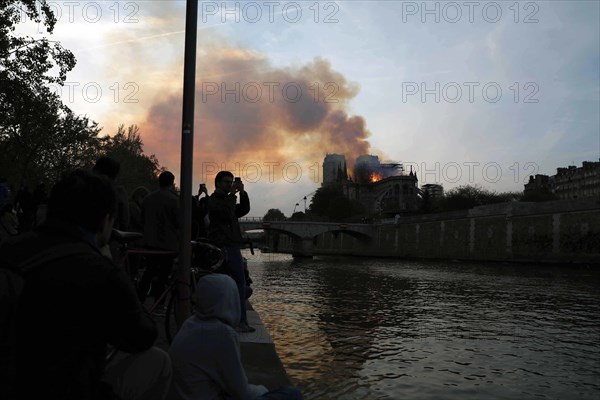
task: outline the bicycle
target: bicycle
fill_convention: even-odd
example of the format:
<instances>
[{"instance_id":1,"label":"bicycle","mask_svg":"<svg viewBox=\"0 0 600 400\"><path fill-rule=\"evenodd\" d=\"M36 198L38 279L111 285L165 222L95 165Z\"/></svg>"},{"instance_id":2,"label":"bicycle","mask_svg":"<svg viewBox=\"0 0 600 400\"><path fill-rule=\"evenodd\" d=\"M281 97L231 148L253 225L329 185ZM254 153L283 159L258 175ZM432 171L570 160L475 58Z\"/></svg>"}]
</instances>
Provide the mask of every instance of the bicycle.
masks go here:
<instances>
[{"instance_id":1,"label":"bicycle","mask_svg":"<svg viewBox=\"0 0 600 400\"><path fill-rule=\"evenodd\" d=\"M167 284L164 290L154 301L147 311L155 316L165 318L164 330L168 343L172 342L178 328L175 319L175 308L178 297L177 287L182 283L177 280L178 260L175 256ZM216 272L225 260L225 254L220 248L202 240L192 241L192 264L190 280L190 296L191 296L199 279L205 274ZM137 288L139 281L140 270L132 265L130 255L138 255L144 257L156 255L177 255L172 251L149 249L141 247L130 247L130 244L143 237L140 233L120 231L113 229L113 239L120 245L119 250L121 264L131 278ZM155 312L158 307L166 303L164 314Z\"/></svg>"},{"instance_id":2,"label":"bicycle","mask_svg":"<svg viewBox=\"0 0 600 400\"><path fill-rule=\"evenodd\" d=\"M205 275L218 272L225 260L225 253L218 247L204 241L191 241L192 247L192 265L190 271L190 298L182 300L191 300L198 281ZM166 297L170 295L165 312L165 333L168 343L171 343L178 329L175 317L176 302L180 300L177 291L181 282L177 281L178 259L174 261L174 267L167 286L164 291L154 304L159 303Z\"/></svg>"}]
</instances>

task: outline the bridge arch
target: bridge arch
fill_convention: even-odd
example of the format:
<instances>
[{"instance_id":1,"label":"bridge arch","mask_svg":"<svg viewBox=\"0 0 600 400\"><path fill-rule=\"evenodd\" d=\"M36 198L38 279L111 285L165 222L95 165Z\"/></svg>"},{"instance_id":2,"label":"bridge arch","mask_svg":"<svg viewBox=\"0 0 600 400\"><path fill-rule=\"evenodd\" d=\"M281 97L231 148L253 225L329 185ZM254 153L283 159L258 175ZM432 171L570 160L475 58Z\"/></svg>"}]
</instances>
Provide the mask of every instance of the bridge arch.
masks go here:
<instances>
[{"instance_id":1,"label":"bridge arch","mask_svg":"<svg viewBox=\"0 0 600 400\"><path fill-rule=\"evenodd\" d=\"M266 231L279 233L291 237L294 249L292 254L297 255L311 255L313 247L317 242L319 236L325 233L331 233L337 236L340 234L348 235L362 241L369 242L373 239L375 231L372 225L368 224L352 224L328 222L294 221L265 221L254 219L248 220L240 219L240 227L245 231L249 230L262 229Z\"/></svg>"}]
</instances>

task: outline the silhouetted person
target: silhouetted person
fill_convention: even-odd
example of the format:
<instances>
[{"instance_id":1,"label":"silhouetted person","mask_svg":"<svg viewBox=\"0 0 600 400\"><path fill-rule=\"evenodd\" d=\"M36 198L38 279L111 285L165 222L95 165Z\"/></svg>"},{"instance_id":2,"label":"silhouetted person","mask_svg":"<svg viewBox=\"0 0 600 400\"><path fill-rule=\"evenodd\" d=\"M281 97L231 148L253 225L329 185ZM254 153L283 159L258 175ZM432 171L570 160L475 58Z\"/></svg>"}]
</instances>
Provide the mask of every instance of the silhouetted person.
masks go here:
<instances>
[{"instance_id":1,"label":"silhouetted person","mask_svg":"<svg viewBox=\"0 0 600 400\"><path fill-rule=\"evenodd\" d=\"M248 325L246 311L246 288L244 264L240 249L243 244L238 218L242 217L250 212L250 204L248 196L241 181L235 181L232 173L228 171L220 171L215 178L215 190L208 200L209 220L209 237L212 242L225 249L227 256L226 272L234 279L238 287L241 310L239 328L239 332L253 332L254 328ZM239 194L239 204L237 204L236 194Z\"/></svg>"},{"instance_id":2,"label":"silhouetted person","mask_svg":"<svg viewBox=\"0 0 600 400\"><path fill-rule=\"evenodd\" d=\"M270 392L264 386L248 384L248 380L241 361L239 337L234 328L240 320L240 303L236 284L231 277L221 274L209 274L199 280L193 295L195 314L187 319L175 337L169 351L173 364L173 381L171 397L175 399L194 400L223 400L228 399L251 400L255 399L288 400L302 400L302 395L297 389L290 387L283 387Z\"/></svg>"},{"instance_id":3,"label":"silhouetted person","mask_svg":"<svg viewBox=\"0 0 600 400\"><path fill-rule=\"evenodd\" d=\"M126 189L121 185L116 185L115 188L117 196L117 208L114 226L115 229L126 231L129 226L129 201ZM98 174L107 176L114 184L120 170L120 163L112 157L103 156L98 159L93 167L93 171Z\"/></svg>"},{"instance_id":4,"label":"silhouetted person","mask_svg":"<svg viewBox=\"0 0 600 400\"><path fill-rule=\"evenodd\" d=\"M159 182L160 188L146 196L142 203L142 210L144 242L145 246L151 249L161 250L165 253L148 256L146 269L138 285L140 300L144 301L153 279L157 278L152 290L155 298L159 297L165 289L172 267L172 263L178 252L179 248L180 235L179 231L180 227L179 198L174 189L174 175L166 170L159 175Z\"/></svg>"},{"instance_id":5,"label":"silhouetted person","mask_svg":"<svg viewBox=\"0 0 600 400\"><path fill-rule=\"evenodd\" d=\"M130 223L129 230L136 232L143 232L142 203L144 199L150 192L147 188L143 186L138 186L133 192L130 198L129 203L130 219Z\"/></svg>"},{"instance_id":6,"label":"silhouetted person","mask_svg":"<svg viewBox=\"0 0 600 400\"><path fill-rule=\"evenodd\" d=\"M15 386L17 398L28 399L103 399L114 398L113 392L120 398L163 399L170 383L171 369L169 356L161 350L152 347L157 335L157 328L150 316L143 311L131 281L124 271L100 254L99 249L109 241L116 210L116 194L112 184L106 177L79 170L68 175L54 186L49 197L47 220L33 231L7 241L0 246L0 256L4 267L24 271L25 284L20 297L16 321L16 377ZM106 350L109 344L122 351L109 365L105 365Z\"/></svg>"}]
</instances>

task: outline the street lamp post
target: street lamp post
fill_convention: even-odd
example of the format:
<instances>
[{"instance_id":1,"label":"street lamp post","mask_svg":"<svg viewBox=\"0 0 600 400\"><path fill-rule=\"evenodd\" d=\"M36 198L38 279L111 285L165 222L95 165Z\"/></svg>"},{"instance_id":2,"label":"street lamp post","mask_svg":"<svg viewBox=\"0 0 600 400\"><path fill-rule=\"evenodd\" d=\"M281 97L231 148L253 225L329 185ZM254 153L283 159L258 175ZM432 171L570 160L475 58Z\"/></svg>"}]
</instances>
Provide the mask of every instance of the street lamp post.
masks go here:
<instances>
[{"instance_id":1,"label":"street lamp post","mask_svg":"<svg viewBox=\"0 0 600 400\"><path fill-rule=\"evenodd\" d=\"M294 215L296 211L296 207L299 206L299 203L296 203L293 210L292 217Z\"/></svg>"},{"instance_id":2,"label":"street lamp post","mask_svg":"<svg viewBox=\"0 0 600 400\"><path fill-rule=\"evenodd\" d=\"M304 203L304 212L306 215L306 207L307 197L305 196L303 197Z\"/></svg>"},{"instance_id":3,"label":"street lamp post","mask_svg":"<svg viewBox=\"0 0 600 400\"><path fill-rule=\"evenodd\" d=\"M191 209L192 187L193 140L194 132L195 81L196 67L196 48L198 5L198 0L187 0L186 9L185 41L182 124L181 157L180 206L183 212L183 226L181 227L180 262L177 281L179 285L176 312L177 325L179 326L191 314L190 295L191 240Z\"/></svg>"}]
</instances>

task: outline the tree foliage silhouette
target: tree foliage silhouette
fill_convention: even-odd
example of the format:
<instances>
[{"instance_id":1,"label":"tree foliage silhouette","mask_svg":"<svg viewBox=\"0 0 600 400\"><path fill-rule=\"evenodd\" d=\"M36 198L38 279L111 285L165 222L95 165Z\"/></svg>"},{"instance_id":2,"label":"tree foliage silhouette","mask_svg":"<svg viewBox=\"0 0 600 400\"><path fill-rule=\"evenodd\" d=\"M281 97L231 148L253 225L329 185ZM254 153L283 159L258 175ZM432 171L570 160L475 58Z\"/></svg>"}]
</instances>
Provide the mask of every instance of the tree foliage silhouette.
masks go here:
<instances>
[{"instance_id":1,"label":"tree foliage silhouette","mask_svg":"<svg viewBox=\"0 0 600 400\"><path fill-rule=\"evenodd\" d=\"M278 209L269 209L266 213L263 218L264 221L285 221L286 219L285 215Z\"/></svg>"},{"instance_id":2,"label":"tree foliage silhouette","mask_svg":"<svg viewBox=\"0 0 600 400\"><path fill-rule=\"evenodd\" d=\"M337 221L346 219L355 216L363 214L365 210L363 205L357 201L348 199L344 194L343 189L341 185L330 185L322 187L317 190L312 198L309 210L310 214L331 219Z\"/></svg>"},{"instance_id":3,"label":"tree foliage silhouette","mask_svg":"<svg viewBox=\"0 0 600 400\"><path fill-rule=\"evenodd\" d=\"M0 168L13 184L44 182L53 182L63 170L88 164L99 144L97 136L100 130L96 123L85 117L75 115L51 89L51 85L64 85L66 75L76 64L75 56L59 43L48 39L45 35L51 35L57 21L46 0L0 0ZM37 38L18 33L17 28L23 17L37 23L44 36Z\"/></svg>"},{"instance_id":4,"label":"tree foliage silhouette","mask_svg":"<svg viewBox=\"0 0 600 400\"><path fill-rule=\"evenodd\" d=\"M131 125L126 129L124 125L120 125L116 133L112 136L106 136L101 139L103 143L101 148L100 155L105 155L116 159L120 164L120 172L117 178L117 184L123 185L130 194L139 186L143 186L150 190L158 189L158 175L165 169L160 167L158 159L153 155L145 155L143 149L143 142L141 138L139 128L135 125Z\"/></svg>"},{"instance_id":5,"label":"tree foliage silhouette","mask_svg":"<svg viewBox=\"0 0 600 400\"><path fill-rule=\"evenodd\" d=\"M505 192L499 193L485 189L477 185L464 185L452 189L445 193L443 197L435 201L435 211L452 211L469 209L477 206L514 201L521 200L522 193Z\"/></svg>"}]
</instances>

